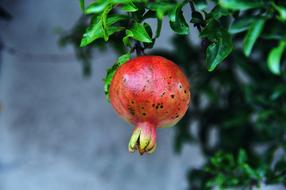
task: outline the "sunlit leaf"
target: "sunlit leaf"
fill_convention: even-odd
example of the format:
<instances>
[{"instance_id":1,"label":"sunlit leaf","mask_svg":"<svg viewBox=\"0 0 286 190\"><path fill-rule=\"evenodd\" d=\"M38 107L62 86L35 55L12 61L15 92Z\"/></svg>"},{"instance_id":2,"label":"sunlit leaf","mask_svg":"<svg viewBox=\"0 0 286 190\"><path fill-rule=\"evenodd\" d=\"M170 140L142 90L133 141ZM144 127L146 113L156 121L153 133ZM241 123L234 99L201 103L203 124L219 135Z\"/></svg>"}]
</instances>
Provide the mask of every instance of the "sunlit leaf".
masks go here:
<instances>
[{"instance_id":1,"label":"sunlit leaf","mask_svg":"<svg viewBox=\"0 0 286 190\"><path fill-rule=\"evenodd\" d=\"M286 46L286 41L281 41L277 47L272 49L268 56L268 67L270 71L274 74L279 75L281 73L280 68L280 61Z\"/></svg>"},{"instance_id":2,"label":"sunlit leaf","mask_svg":"<svg viewBox=\"0 0 286 190\"><path fill-rule=\"evenodd\" d=\"M152 43L152 39L151 38L148 34L144 26L136 22L127 32L128 37L131 37L138 41L148 43Z\"/></svg>"},{"instance_id":3,"label":"sunlit leaf","mask_svg":"<svg viewBox=\"0 0 286 190\"><path fill-rule=\"evenodd\" d=\"M91 43L95 40L100 38L104 38L104 32L102 26L102 21L100 16L94 16L90 25L85 32L81 41L81 45L79 46L83 47L86 46ZM107 33L109 35L111 35L116 32L123 30L123 28L118 26L111 26L114 24L122 20L126 19L126 16L122 15L112 15L108 17L106 21L106 25L108 26Z\"/></svg>"},{"instance_id":4,"label":"sunlit leaf","mask_svg":"<svg viewBox=\"0 0 286 190\"><path fill-rule=\"evenodd\" d=\"M262 31L264 27L265 21L266 20L261 18L254 21L251 25L244 39L243 44L243 50L245 55L248 56L251 54L253 47L256 41L262 32Z\"/></svg>"},{"instance_id":5,"label":"sunlit leaf","mask_svg":"<svg viewBox=\"0 0 286 190\"><path fill-rule=\"evenodd\" d=\"M263 0L219 0L219 5L225 8L235 10L245 10L255 8L263 7L264 5L264 4Z\"/></svg>"},{"instance_id":6,"label":"sunlit leaf","mask_svg":"<svg viewBox=\"0 0 286 190\"><path fill-rule=\"evenodd\" d=\"M135 4L131 2L126 4L125 3L122 7L122 10L129 12L135 12L139 9L134 5Z\"/></svg>"}]
</instances>

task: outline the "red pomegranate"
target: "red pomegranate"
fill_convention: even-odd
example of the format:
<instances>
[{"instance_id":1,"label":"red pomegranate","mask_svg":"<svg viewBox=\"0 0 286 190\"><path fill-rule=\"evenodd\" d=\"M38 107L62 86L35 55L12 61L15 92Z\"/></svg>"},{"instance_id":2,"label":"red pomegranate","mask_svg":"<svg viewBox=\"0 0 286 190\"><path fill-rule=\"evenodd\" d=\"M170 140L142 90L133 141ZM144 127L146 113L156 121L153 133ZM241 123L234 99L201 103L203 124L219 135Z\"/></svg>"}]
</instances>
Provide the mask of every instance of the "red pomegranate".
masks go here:
<instances>
[{"instance_id":1,"label":"red pomegranate","mask_svg":"<svg viewBox=\"0 0 286 190\"><path fill-rule=\"evenodd\" d=\"M159 128L174 126L183 116L187 110L190 102L190 86L187 78L178 66L171 61L159 56L141 56L131 60L120 66L113 77L110 87L110 100L113 107L120 116L128 122L136 126L135 127L129 143L129 151L133 152L137 149L141 154L154 152L156 145L156 129Z\"/></svg>"}]
</instances>

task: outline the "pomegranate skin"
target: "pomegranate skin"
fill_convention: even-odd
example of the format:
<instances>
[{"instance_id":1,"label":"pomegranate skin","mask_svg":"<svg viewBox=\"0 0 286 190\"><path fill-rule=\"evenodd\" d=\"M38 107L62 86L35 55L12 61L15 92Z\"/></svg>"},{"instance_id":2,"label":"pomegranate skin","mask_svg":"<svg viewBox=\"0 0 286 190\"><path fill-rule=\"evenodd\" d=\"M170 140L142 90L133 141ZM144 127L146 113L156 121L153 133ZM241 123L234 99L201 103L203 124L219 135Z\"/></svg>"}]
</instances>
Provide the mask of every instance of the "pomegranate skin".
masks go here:
<instances>
[{"instance_id":1,"label":"pomegranate skin","mask_svg":"<svg viewBox=\"0 0 286 190\"><path fill-rule=\"evenodd\" d=\"M191 94L189 90L190 86L187 78L178 66L171 61L159 56L141 56L131 60L120 66L113 77L110 87L110 101L113 107L119 115L128 122L136 126L133 132L129 145L129 151L134 152L137 148L142 155L145 152L154 152L156 145L156 128L170 127L176 124L185 114L189 106Z\"/></svg>"}]
</instances>

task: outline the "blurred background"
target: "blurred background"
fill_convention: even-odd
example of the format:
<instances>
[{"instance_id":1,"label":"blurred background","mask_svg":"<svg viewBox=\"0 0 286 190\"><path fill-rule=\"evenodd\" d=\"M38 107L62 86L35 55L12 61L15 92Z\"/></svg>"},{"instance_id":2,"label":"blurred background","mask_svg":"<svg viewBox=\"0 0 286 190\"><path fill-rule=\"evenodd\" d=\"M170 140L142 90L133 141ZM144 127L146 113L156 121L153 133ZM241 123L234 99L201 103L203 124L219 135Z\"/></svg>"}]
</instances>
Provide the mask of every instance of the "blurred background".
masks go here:
<instances>
[{"instance_id":1,"label":"blurred background","mask_svg":"<svg viewBox=\"0 0 286 190\"><path fill-rule=\"evenodd\" d=\"M151 155L142 156L128 153L127 145L131 134L131 127L116 115L109 103L105 101L103 78L108 68L114 64L118 56L112 48L107 48L104 52L97 49L93 50L91 62L92 66L89 77L83 76L81 63L77 58L71 44L61 48L58 41L65 31L70 31L82 14L79 7L79 2L75 0L51 0L47 1L27 0L0 0L0 5L11 15L5 15L5 19L0 19L0 190L77 190L81 189L112 190L116 189L131 190L155 190L159 189L170 190L183 190L189 188L187 173L200 168L206 163L202 146L191 141L185 146L178 145L178 132L174 129L158 130L158 143L157 150ZM173 33L168 26L168 20L163 26L161 35L155 45L154 49L163 49L172 52L176 50L171 41ZM183 140L184 134L189 133L196 137L198 133L198 125L193 123L192 127L187 126L179 135ZM190 34L193 46L201 45L198 34L192 26ZM259 189L284 190L283 186L262 185ZM216 131L211 131L211 139L215 141ZM180 146L178 155L174 149L174 145ZM241 79L245 79L244 74L238 73ZM191 17L190 13L186 12L186 17ZM187 40L180 38L181 42ZM189 56L194 55L183 52Z\"/></svg>"}]
</instances>

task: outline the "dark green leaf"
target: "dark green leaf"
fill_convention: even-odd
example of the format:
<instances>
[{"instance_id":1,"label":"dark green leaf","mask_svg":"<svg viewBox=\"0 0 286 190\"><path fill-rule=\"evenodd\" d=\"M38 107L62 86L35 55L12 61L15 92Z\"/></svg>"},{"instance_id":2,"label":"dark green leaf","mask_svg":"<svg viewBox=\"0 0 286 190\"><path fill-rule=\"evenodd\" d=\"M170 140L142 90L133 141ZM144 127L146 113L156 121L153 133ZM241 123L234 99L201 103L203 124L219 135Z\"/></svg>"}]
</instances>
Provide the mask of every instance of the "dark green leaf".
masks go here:
<instances>
[{"instance_id":1,"label":"dark green leaf","mask_svg":"<svg viewBox=\"0 0 286 190\"><path fill-rule=\"evenodd\" d=\"M242 165L242 167L244 170L248 175L250 177L254 179L259 179L260 177L257 171L252 168L247 164L246 163Z\"/></svg>"},{"instance_id":2,"label":"dark green leaf","mask_svg":"<svg viewBox=\"0 0 286 190\"><path fill-rule=\"evenodd\" d=\"M232 39L230 35L226 30L222 28L216 20L212 19L207 23L207 24L204 30L200 34L202 38L207 38L209 39L211 43L208 47L206 51L206 61L208 68L209 71L213 71L231 52L233 48L233 46Z\"/></svg>"},{"instance_id":3,"label":"dark green leaf","mask_svg":"<svg viewBox=\"0 0 286 190\"><path fill-rule=\"evenodd\" d=\"M162 20L157 18L157 25L156 34L155 38L158 38L160 35L162 27Z\"/></svg>"},{"instance_id":4,"label":"dark green leaf","mask_svg":"<svg viewBox=\"0 0 286 190\"><path fill-rule=\"evenodd\" d=\"M235 10L245 10L255 8L263 7L264 5L264 4L263 0L219 0L219 5L225 8Z\"/></svg>"},{"instance_id":5,"label":"dark green leaf","mask_svg":"<svg viewBox=\"0 0 286 190\"><path fill-rule=\"evenodd\" d=\"M254 21L251 25L245 37L243 43L243 47L244 53L247 57L248 56L250 55L254 45L257 39L260 35L262 33L265 22L265 19L261 18Z\"/></svg>"},{"instance_id":6,"label":"dark green leaf","mask_svg":"<svg viewBox=\"0 0 286 190\"><path fill-rule=\"evenodd\" d=\"M187 35L189 32L189 27L184 17L182 9L183 5L187 2L183 2L185 3L178 4L176 8L172 11L170 12L169 17L169 22L171 27L177 34L182 35Z\"/></svg>"},{"instance_id":7,"label":"dark green leaf","mask_svg":"<svg viewBox=\"0 0 286 190\"><path fill-rule=\"evenodd\" d=\"M234 34L242 32L248 30L249 26L253 23L254 23L254 22L256 18L254 17L241 17L243 18L238 18L233 21L229 29L229 32L232 34Z\"/></svg>"},{"instance_id":8,"label":"dark green leaf","mask_svg":"<svg viewBox=\"0 0 286 190\"><path fill-rule=\"evenodd\" d=\"M201 13L196 11L192 12L192 18L190 22L196 24L202 24L204 21L204 19Z\"/></svg>"},{"instance_id":9,"label":"dark green leaf","mask_svg":"<svg viewBox=\"0 0 286 190\"><path fill-rule=\"evenodd\" d=\"M211 12L212 13L210 13L213 18L217 20L224 16L228 16L230 14L228 10L223 8L219 6L215 6Z\"/></svg>"},{"instance_id":10,"label":"dark green leaf","mask_svg":"<svg viewBox=\"0 0 286 190\"><path fill-rule=\"evenodd\" d=\"M272 49L268 56L268 67L271 72L276 75L279 75L281 73L280 68L280 61L283 53L286 46L286 41L281 41L277 47Z\"/></svg>"},{"instance_id":11,"label":"dark green leaf","mask_svg":"<svg viewBox=\"0 0 286 190\"><path fill-rule=\"evenodd\" d=\"M145 29L150 37L152 38L153 34L151 26L147 23L145 23L143 24ZM153 48L154 44L155 41L152 41L152 43L142 43L144 44L144 48Z\"/></svg>"},{"instance_id":12,"label":"dark green leaf","mask_svg":"<svg viewBox=\"0 0 286 190\"><path fill-rule=\"evenodd\" d=\"M119 57L117 62L110 68L107 71L107 72L106 76L104 80L105 84L104 88L106 97L106 100L109 101L109 90L112 79L116 71L119 67L119 66L128 61L131 57L130 53L126 53L128 54L125 54Z\"/></svg>"},{"instance_id":13,"label":"dark green leaf","mask_svg":"<svg viewBox=\"0 0 286 190\"><path fill-rule=\"evenodd\" d=\"M85 13L85 0L80 0L80 7L83 13L84 11Z\"/></svg>"},{"instance_id":14,"label":"dark green leaf","mask_svg":"<svg viewBox=\"0 0 286 190\"><path fill-rule=\"evenodd\" d=\"M241 166L242 165L247 161L247 154L246 153L242 148L239 152L238 158L238 162Z\"/></svg>"},{"instance_id":15,"label":"dark green leaf","mask_svg":"<svg viewBox=\"0 0 286 190\"><path fill-rule=\"evenodd\" d=\"M272 26L270 27L265 27L261 35L262 38L267 39L284 40L286 40L286 34L285 30L286 26L285 23L283 23L279 21L276 19L266 20L265 26Z\"/></svg>"}]
</instances>

